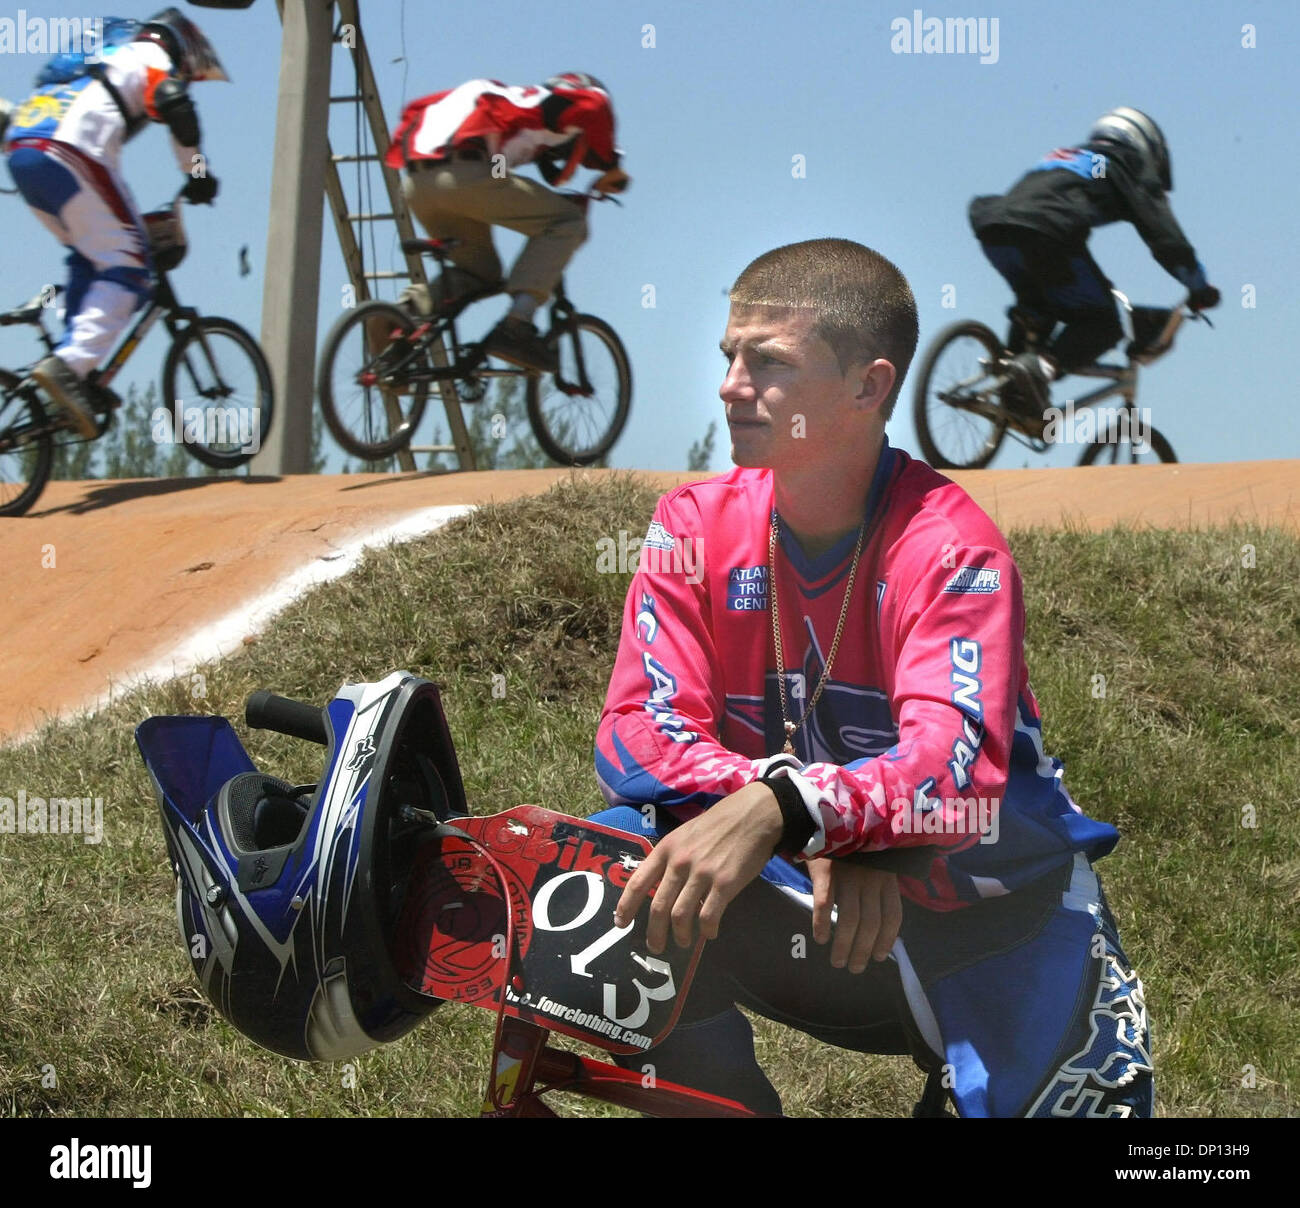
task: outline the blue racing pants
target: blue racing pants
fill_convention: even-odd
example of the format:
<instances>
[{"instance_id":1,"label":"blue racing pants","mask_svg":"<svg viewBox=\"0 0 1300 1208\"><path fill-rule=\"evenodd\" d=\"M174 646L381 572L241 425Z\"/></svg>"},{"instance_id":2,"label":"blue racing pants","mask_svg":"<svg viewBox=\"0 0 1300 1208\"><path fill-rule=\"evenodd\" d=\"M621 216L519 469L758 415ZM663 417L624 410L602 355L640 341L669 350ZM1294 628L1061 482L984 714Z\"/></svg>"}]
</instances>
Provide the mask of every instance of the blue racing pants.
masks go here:
<instances>
[{"instance_id":1,"label":"blue racing pants","mask_svg":"<svg viewBox=\"0 0 1300 1208\"><path fill-rule=\"evenodd\" d=\"M801 868L776 857L726 909L718 939L707 944L678 1024L661 1045L630 1060L637 1068L650 1061L660 1077L739 1100L761 1112L780 1112L779 1097L756 1063L751 1029L736 1005L840 1047L861 1052L911 1054L924 1069L939 1072L959 1115L968 1117L1071 1116L1150 1117L1153 1082L1148 1022L1142 987L1127 960L1097 878L1084 854L1071 863L1011 894L950 912L932 912L905 900L902 929L890 957L857 974L830 966L828 949L811 941L811 883ZM617 806L590 820L654 838L660 837L638 810Z\"/></svg>"}]
</instances>

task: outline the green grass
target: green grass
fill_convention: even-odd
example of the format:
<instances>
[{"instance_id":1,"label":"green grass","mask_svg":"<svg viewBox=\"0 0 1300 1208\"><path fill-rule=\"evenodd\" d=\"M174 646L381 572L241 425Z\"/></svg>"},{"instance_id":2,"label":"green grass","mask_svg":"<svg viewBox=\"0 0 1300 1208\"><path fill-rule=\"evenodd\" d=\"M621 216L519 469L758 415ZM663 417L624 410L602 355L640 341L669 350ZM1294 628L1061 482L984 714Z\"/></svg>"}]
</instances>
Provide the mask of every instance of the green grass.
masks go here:
<instances>
[{"instance_id":1,"label":"green grass","mask_svg":"<svg viewBox=\"0 0 1300 1208\"><path fill-rule=\"evenodd\" d=\"M239 656L123 699L99 715L48 728L31 743L0 752L0 794L102 796L107 837L98 847L73 836L0 836L0 1113L20 1115L460 1115L478 1110L493 1018L473 1008L443 1007L409 1037L344 1065L300 1065L257 1050L204 1002L176 934L172 887L155 806L131 732L150 713L213 712L240 719L244 697L259 686L304 699L326 700L345 679L373 680L399 667L440 681L473 809L486 814L526 800L582 815L602 806L591 769L592 740L614 653L627 577L596 573L596 540L644 532L655 494L628 476L592 487L566 481L545 496L482 509L427 539L372 553L354 574L305 595ZM1070 792L1088 812L1118 824L1125 838L1100 868L1128 950L1146 986L1155 1029L1158 1111L1165 1116L1294 1116L1300 1079L1300 875L1295 790L1300 734L1300 541L1282 531L1240 529L1198 532L1012 533L1012 544L1026 581L1029 667L1044 714L1046 748L1065 761ZM905 1115L920 1089L920 1075L902 1058L860 1058L760 1021L759 1054L792 1115ZM256 763L293 781L319 773L319 749L256 731L246 741ZM600 1106L571 1098L575 1114L601 1114Z\"/></svg>"}]
</instances>

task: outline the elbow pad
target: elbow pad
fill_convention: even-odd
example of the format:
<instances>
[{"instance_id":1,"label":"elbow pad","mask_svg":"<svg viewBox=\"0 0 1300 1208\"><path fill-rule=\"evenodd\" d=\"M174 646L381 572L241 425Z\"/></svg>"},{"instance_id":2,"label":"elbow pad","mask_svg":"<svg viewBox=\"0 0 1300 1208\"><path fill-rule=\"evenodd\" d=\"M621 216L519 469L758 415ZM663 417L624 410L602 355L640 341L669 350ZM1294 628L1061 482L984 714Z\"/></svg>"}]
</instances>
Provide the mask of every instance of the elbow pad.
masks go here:
<instances>
[{"instance_id":1,"label":"elbow pad","mask_svg":"<svg viewBox=\"0 0 1300 1208\"><path fill-rule=\"evenodd\" d=\"M159 82L154 91L153 104L160 121L166 124L175 140L184 147L198 147L201 140L199 122L196 109L183 80L169 78Z\"/></svg>"}]
</instances>

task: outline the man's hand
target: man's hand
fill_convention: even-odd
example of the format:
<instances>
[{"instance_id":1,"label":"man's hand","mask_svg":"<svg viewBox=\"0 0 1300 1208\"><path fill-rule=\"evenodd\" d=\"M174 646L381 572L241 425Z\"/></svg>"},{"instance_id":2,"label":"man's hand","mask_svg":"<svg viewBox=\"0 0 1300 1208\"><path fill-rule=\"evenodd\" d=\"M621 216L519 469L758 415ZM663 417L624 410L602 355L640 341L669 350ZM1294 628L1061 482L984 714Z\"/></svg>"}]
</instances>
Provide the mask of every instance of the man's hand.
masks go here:
<instances>
[{"instance_id":1,"label":"man's hand","mask_svg":"<svg viewBox=\"0 0 1300 1208\"><path fill-rule=\"evenodd\" d=\"M630 176L620 168L606 170L592 185L591 189L599 193L613 194L624 191L630 184Z\"/></svg>"},{"instance_id":2,"label":"man's hand","mask_svg":"<svg viewBox=\"0 0 1300 1208\"><path fill-rule=\"evenodd\" d=\"M646 942L652 954L664 951L670 925L679 947L690 947L697 917L703 938L716 939L723 911L771 858L783 832L783 819L775 795L767 785L756 781L712 805L704 813L667 834L641 864L626 886L614 913L617 926L629 925L647 896L654 891Z\"/></svg>"},{"instance_id":3,"label":"man's hand","mask_svg":"<svg viewBox=\"0 0 1300 1208\"><path fill-rule=\"evenodd\" d=\"M852 973L864 973L870 959L885 960L898 934L902 919L901 901L895 874L833 858L809 860L808 868L812 880L814 901L813 932L815 941L824 945L831 937L831 906L838 908L830 959L833 967L842 968L847 964Z\"/></svg>"}]
</instances>

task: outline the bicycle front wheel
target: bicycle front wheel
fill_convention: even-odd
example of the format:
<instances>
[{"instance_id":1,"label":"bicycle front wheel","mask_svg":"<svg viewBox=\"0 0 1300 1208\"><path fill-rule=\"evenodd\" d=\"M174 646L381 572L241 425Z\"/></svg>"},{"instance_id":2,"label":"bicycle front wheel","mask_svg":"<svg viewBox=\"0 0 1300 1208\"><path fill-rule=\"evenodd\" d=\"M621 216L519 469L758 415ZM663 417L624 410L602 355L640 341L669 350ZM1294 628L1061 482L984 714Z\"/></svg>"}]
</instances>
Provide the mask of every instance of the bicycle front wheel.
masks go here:
<instances>
[{"instance_id":1,"label":"bicycle front wheel","mask_svg":"<svg viewBox=\"0 0 1300 1208\"><path fill-rule=\"evenodd\" d=\"M258 452L270 430L274 405L271 372L259 344L249 332L231 320L211 316L197 318L176 335L163 366L162 395L172 417L173 439L183 444L187 452L204 464L217 469L232 469L244 464Z\"/></svg>"},{"instance_id":2,"label":"bicycle front wheel","mask_svg":"<svg viewBox=\"0 0 1300 1208\"><path fill-rule=\"evenodd\" d=\"M429 380L410 381L411 376L429 372L429 358L425 345L410 339L417 322L402 307L373 299L340 316L328 335L322 355L317 385L322 414L332 434L344 450L367 461L381 461L409 445L426 406Z\"/></svg>"},{"instance_id":3,"label":"bicycle front wheel","mask_svg":"<svg viewBox=\"0 0 1300 1208\"><path fill-rule=\"evenodd\" d=\"M1148 427L1143 431L1136 428L1130 431L1121 417L1109 430L1086 448L1079 460L1079 466L1101 465L1177 463L1177 458L1168 440L1154 428Z\"/></svg>"},{"instance_id":4,"label":"bicycle front wheel","mask_svg":"<svg viewBox=\"0 0 1300 1208\"><path fill-rule=\"evenodd\" d=\"M19 392L20 377L0 369L0 516L17 516L25 514L40 495L50 475L53 456L53 440L44 408L35 392Z\"/></svg>"},{"instance_id":5,"label":"bicycle front wheel","mask_svg":"<svg viewBox=\"0 0 1300 1208\"><path fill-rule=\"evenodd\" d=\"M1003 379L995 365L1004 353L1000 339L984 324L968 321L948 326L931 343L918 374L914 397L913 415L921 449L928 463L936 469L976 469L985 467L994 457L1004 438L1008 421L999 397Z\"/></svg>"},{"instance_id":6,"label":"bicycle front wheel","mask_svg":"<svg viewBox=\"0 0 1300 1208\"><path fill-rule=\"evenodd\" d=\"M628 418L632 388L630 364L624 346L612 327L592 315L576 315L555 336L560 371L553 377L529 376L527 384L527 412L538 443L551 459L566 465L589 465L604 456L619 438Z\"/></svg>"}]
</instances>

